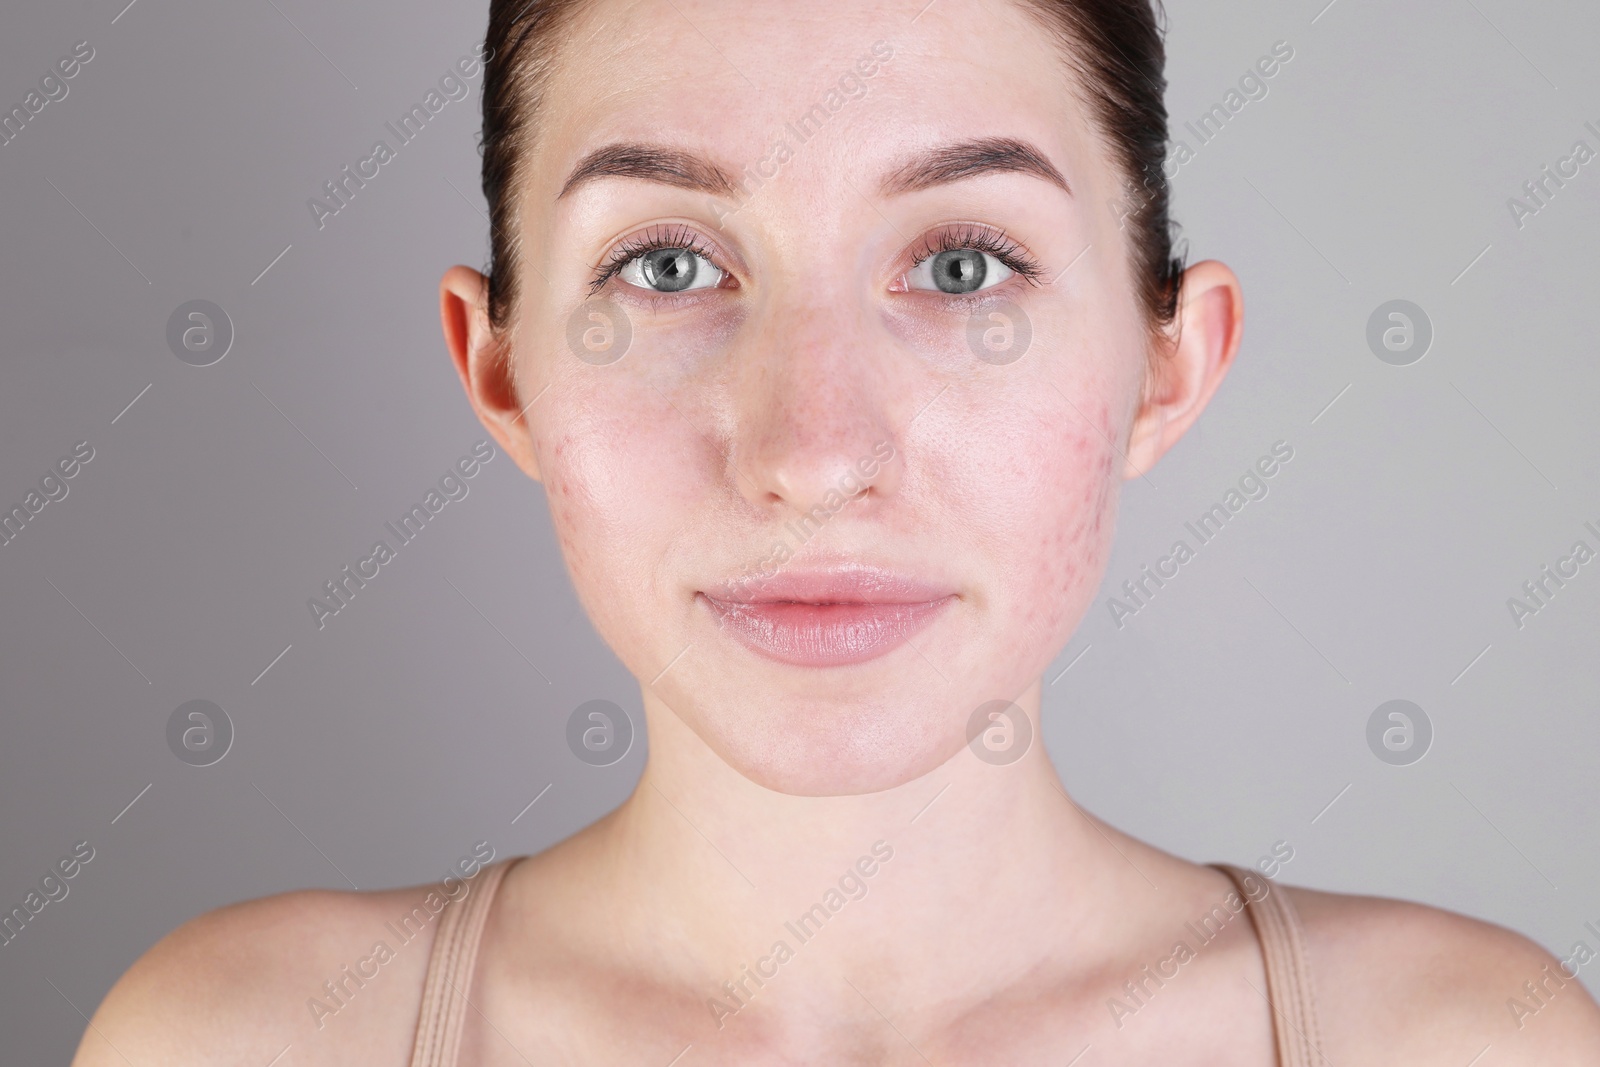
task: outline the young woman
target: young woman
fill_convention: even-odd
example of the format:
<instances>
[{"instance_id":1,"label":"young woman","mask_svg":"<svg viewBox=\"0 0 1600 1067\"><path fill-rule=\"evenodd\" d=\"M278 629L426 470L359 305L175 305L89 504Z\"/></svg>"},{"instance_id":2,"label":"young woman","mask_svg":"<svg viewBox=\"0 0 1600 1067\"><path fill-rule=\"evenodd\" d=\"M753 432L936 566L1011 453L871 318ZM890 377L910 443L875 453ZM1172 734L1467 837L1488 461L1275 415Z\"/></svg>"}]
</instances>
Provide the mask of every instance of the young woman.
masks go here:
<instances>
[{"instance_id":1,"label":"young woman","mask_svg":"<svg viewBox=\"0 0 1600 1067\"><path fill-rule=\"evenodd\" d=\"M883 1064L1572 1065L1600 1063L1600 1009L1547 952L1505 930L1424 906L1278 886L1257 873L1190 864L1126 836L1074 806L1037 739L1042 673L1074 631L1103 577L1122 480L1150 469L1197 418L1233 361L1243 328L1240 283L1220 262L1174 263L1167 217L1162 39L1148 0L493 1L485 89L484 184L493 210L492 274L455 266L442 280L444 335L470 401L496 442L544 489L575 588L599 632L641 682L650 756L639 788L617 811L540 855L492 864L452 890L285 894L200 916L155 946L113 989L85 1034L77 1064ZM415 937L393 935L397 915L416 916Z\"/></svg>"}]
</instances>

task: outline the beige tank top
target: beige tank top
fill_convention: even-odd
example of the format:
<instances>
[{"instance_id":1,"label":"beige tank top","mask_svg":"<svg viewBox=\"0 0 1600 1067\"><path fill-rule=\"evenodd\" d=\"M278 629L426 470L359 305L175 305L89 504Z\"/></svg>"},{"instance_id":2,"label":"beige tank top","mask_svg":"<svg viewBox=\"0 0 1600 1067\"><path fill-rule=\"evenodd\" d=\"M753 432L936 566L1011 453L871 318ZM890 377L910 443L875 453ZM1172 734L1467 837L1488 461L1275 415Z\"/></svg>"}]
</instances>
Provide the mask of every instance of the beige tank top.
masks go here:
<instances>
[{"instance_id":1,"label":"beige tank top","mask_svg":"<svg viewBox=\"0 0 1600 1067\"><path fill-rule=\"evenodd\" d=\"M459 1047L469 1004L471 982L487 917L498 889L509 868L522 857L512 857L483 868L470 884L473 890L444 908L429 959L410 1067L457 1067ZM1323 1057L1311 982L1299 919L1285 893L1272 891L1253 902L1242 878L1261 878L1257 873L1224 864L1212 864L1231 879L1245 903L1261 947L1279 1067L1322 1067Z\"/></svg>"}]
</instances>

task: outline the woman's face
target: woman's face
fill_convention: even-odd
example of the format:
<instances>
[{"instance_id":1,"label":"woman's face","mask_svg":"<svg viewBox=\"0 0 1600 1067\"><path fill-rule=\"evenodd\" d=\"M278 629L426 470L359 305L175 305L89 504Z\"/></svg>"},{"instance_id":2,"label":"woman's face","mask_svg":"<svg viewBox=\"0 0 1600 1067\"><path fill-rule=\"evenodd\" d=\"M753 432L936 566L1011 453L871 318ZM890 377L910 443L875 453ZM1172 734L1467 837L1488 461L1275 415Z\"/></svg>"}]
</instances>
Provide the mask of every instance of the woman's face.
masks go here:
<instances>
[{"instance_id":1,"label":"woman's face","mask_svg":"<svg viewBox=\"0 0 1600 1067\"><path fill-rule=\"evenodd\" d=\"M1017 5L908 3L594 0L563 45L517 193L521 255L510 347L528 438L519 461L542 482L575 588L599 631L645 687L647 706L668 708L729 764L758 784L796 795L881 791L930 771L962 749L975 708L1026 693L1078 625L1103 575L1150 340L1114 205L1125 184L1094 132L1053 40ZM619 267L591 295L597 265Z\"/></svg>"}]
</instances>

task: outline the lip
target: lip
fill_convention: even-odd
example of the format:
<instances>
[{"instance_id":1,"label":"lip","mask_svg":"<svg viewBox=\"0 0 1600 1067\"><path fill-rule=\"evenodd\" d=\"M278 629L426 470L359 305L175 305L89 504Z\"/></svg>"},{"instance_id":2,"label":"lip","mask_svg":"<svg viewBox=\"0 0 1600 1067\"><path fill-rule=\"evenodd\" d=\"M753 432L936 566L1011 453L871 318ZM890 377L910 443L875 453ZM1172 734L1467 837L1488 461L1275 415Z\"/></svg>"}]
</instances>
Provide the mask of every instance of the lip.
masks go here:
<instances>
[{"instance_id":1,"label":"lip","mask_svg":"<svg viewBox=\"0 0 1600 1067\"><path fill-rule=\"evenodd\" d=\"M715 594L698 592L721 626L752 651L791 666L834 667L863 663L887 654L927 627L957 596L946 588L874 567L852 566L823 570L790 571L741 584L729 583Z\"/></svg>"}]
</instances>

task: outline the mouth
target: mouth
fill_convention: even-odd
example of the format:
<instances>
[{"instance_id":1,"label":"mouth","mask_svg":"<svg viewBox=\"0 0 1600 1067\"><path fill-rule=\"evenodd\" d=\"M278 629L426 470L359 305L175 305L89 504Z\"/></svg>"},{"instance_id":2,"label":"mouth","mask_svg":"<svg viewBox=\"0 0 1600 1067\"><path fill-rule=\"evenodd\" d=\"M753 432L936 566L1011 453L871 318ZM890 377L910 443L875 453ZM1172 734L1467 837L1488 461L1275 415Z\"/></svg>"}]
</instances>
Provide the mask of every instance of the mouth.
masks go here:
<instances>
[{"instance_id":1,"label":"mouth","mask_svg":"<svg viewBox=\"0 0 1600 1067\"><path fill-rule=\"evenodd\" d=\"M793 572L726 585L715 593L697 592L724 629L751 651L785 664L818 668L844 666L871 661L903 645L932 622L958 595L944 588L875 568L857 566L824 571Z\"/></svg>"}]
</instances>

